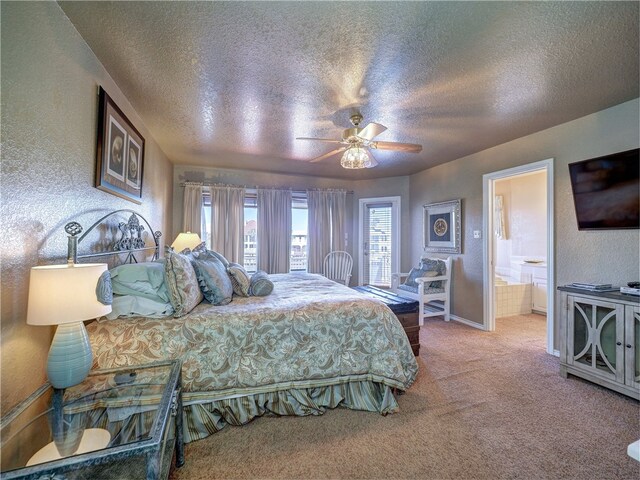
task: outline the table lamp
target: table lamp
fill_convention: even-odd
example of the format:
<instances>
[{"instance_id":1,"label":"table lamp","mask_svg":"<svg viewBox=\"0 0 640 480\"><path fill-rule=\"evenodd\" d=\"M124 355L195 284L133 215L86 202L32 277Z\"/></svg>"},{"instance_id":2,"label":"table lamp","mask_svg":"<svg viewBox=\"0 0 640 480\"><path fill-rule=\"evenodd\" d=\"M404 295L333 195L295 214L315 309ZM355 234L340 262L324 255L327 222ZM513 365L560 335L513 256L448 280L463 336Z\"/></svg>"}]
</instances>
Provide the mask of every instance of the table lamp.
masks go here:
<instances>
[{"instance_id":1,"label":"table lamp","mask_svg":"<svg viewBox=\"0 0 640 480\"><path fill-rule=\"evenodd\" d=\"M81 383L89 373L93 358L88 336L83 321L97 318L111 312L111 306L100 303L97 298L96 289L99 277L107 270L107 264L67 264L35 267L31 268L27 317L27 325L58 325L57 329L50 348L47 365L47 374L49 381L54 388L62 389Z\"/></svg>"},{"instance_id":2,"label":"table lamp","mask_svg":"<svg viewBox=\"0 0 640 480\"><path fill-rule=\"evenodd\" d=\"M176 252L182 252L186 248L193 249L202 242L202 241L197 233L188 232L178 233L178 235L171 246Z\"/></svg>"}]
</instances>

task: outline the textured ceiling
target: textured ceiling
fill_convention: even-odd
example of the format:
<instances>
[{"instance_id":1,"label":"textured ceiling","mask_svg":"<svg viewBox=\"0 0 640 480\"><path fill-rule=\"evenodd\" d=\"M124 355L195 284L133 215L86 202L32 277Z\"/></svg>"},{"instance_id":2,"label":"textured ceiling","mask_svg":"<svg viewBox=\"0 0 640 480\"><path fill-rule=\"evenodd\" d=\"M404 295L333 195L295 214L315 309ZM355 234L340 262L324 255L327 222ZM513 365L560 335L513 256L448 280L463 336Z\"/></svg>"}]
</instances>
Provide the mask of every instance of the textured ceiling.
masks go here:
<instances>
[{"instance_id":1,"label":"textured ceiling","mask_svg":"<svg viewBox=\"0 0 640 480\"><path fill-rule=\"evenodd\" d=\"M61 7L133 105L165 153L175 163L360 179L410 174L594 112L639 97L639 2L346 2L59 2ZM332 149L333 145L295 140L298 135L339 139L354 106L364 114L364 123L380 122L389 128L376 139L423 144L420 154L374 151L379 167L350 172L339 167L339 155L315 164L306 161Z\"/></svg>"}]
</instances>

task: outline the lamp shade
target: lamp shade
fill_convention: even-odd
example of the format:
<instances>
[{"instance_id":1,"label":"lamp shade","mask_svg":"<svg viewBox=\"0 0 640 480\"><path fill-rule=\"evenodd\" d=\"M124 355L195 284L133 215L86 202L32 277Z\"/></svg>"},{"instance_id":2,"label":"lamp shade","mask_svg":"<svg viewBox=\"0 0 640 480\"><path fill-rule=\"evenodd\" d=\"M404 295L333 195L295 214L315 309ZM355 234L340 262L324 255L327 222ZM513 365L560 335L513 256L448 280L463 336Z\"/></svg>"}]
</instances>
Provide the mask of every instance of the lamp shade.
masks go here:
<instances>
[{"instance_id":1,"label":"lamp shade","mask_svg":"<svg viewBox=\"0 0 640 480\"><path fill-rule=\"evenodd\" d=\"M174 241L171 246L176 252L180 252L186 248L192 249L199 245L202 241L197 233L185 232L183 233L179 233Z\"/></svg>"},{"instance_id":2,"label":"lamp shade","mask_svg":"<svg viewBox=\"0 0 640 480\"><path fill-rule=\"evenodd\" d=\"M27 323L31 325L56 325L77 322L97 318L111 312L111 306L100 303L97 298L96 287L99 279L103 272L107 271L107 264L65 264L57 265L33 267L30 276Z\"/></svg>"}]
</instances>

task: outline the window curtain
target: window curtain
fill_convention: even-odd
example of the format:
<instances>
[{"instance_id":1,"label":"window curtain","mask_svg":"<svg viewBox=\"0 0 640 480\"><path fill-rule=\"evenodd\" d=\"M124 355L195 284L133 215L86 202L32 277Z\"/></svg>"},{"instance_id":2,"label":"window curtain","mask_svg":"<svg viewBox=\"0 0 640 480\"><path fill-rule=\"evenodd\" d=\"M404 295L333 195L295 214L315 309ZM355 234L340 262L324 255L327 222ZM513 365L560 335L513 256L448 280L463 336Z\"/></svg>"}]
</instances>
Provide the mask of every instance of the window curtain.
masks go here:
<instances>
[{"instance_id":1,"label":"window curtain","mask_svg":"<svg viewBox=\"0 0 640 480\"><path fill-rule=\"evenodd\" d=\"M228 186L210 186L211 204L211 249L223 255L230 262L242 264L244 260L244 192L244 188Z\"/></svg>"},{"instance_id":2,"label":"window curtain","mask_svg":"<svg viewBox=\"0 0 640 480\"><path fill-rule=\"evenodd\" d=\"M201 238L203 229L202 228L202 184L192 183L186 183L184 188L183 209L183 219L182 232L188 232L197 233Z\"/></svg>"},{"instance_id":3,"label":"window curtain","mask_svg":"<svg viewBox=\"0 0 640 480\"><path fill-rule=\"evenodd\" d=\"M292 198L291 191L287 190L257 189L257 261L258 269L271 273L288 273L290 269L290 258L292 223Z\"/></svg>"},{"instance_id":4,"label":"window curtain","mask_svg":"<svg viewBox=\"0 0 640 480\"><path fill-rule=\"evenodd\" d=\"M308 212L308 238L307 242L308 254L308 273L323 273L323 264L325 256L332 251L344 250L346 246L345 238L346 226L346 191L319 191L311 190L307 192Z\"/></svg>"}]
</instances>

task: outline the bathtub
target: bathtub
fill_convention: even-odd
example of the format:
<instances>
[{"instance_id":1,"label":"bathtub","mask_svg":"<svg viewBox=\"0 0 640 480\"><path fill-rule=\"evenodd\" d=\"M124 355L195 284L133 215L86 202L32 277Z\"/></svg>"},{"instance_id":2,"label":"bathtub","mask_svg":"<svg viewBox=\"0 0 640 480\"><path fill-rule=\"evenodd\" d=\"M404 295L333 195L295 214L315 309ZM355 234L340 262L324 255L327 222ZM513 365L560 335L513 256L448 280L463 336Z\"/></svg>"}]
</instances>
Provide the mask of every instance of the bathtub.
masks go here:
<instances>
[{"instance_id":1,"label":"bathtub","mask_svg":"<svg viewBox=\"0 0 640 480\"><path fill-rule=\"evenodd\" d=\"M494 282L495 289L495 293L494 297L495 301L494 309L496 318L522 314L532 313L532 290L531 283L525 283L513 278L496 275Z\"/></svg>"}]
</instances>

